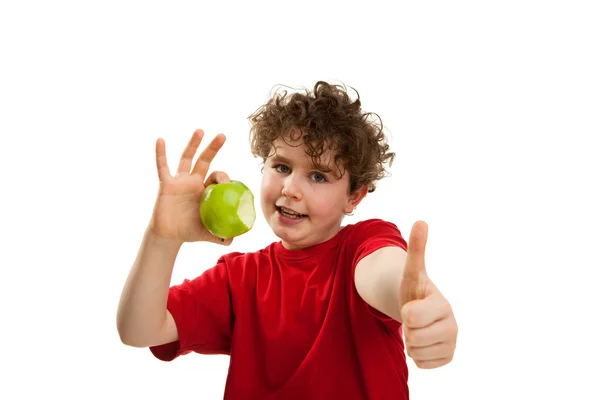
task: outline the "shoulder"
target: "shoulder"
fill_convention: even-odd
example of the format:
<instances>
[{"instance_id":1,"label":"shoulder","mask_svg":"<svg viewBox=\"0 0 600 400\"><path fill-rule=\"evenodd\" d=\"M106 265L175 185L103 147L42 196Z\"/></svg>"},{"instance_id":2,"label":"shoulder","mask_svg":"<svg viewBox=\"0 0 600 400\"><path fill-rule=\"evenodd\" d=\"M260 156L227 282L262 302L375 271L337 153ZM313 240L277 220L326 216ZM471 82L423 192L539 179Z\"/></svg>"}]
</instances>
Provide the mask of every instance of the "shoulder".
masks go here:
<instances>
[{"instance_id":1,"label":"shoulder","mask_svg":"<svg viewBox=\"0 0 600 400\"><path fill-rule=\"evenodd\" d=\"M347 249L354 255L355 263L361 258L368 254L383 247L399 247L405 250L407 249L407 243L397 225L392 222L380 219L367 219L345 227L347 238L346 236Z\"/></svg>"},{"instance_id":2,"label":"shoulder","mask_svg":"<svg viewBox=\"0 0 600 400\"><path fill-rule=\"evenodd\" d=\"M403 237L397 225L392 222L380 219L368 219L346 226L348 236L359 241L371 238L392 235L390 236Z\"/></svg>"},{"instance_id":3,"label":"shoulder","mask_svg":"<svg viewBox=\"0 0 600 400\"><path fill-rule=\"evenodd\" d=\"M390 221L375 218L373 219L368 219L356 222L357 223L350 225L359 228L387 227L391 227L397 230L399 230L398 229L397 225Z\"/></svg>"}]
</instances>

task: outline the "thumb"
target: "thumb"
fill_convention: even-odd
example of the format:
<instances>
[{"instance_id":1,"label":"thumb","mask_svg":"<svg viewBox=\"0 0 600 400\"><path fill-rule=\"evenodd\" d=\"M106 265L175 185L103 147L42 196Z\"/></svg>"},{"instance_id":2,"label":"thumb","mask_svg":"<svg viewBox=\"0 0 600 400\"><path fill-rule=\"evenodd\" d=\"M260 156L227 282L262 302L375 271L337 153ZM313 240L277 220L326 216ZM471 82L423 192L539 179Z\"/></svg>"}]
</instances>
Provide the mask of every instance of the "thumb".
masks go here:
<instances>
[{"instance_id":1,"label":"thumb","mask_svg":"<svg viewBox=\"0 0 600 400\"><path fill-rule=\"evenodd\" d=\"M230 179L226 172L220 171L213 171L206 180L205 182L205 186L207 186L214 183L225 183L230 182Z\"/></svg>"},{"instance_id":2,"label":"thumb","mask_svg":"<svg viewBox=\"0 0 600 400\"><path fill-rule=\"evenodd\" d=\"M428 234L428 226L426 222L422 221L416 221L413 225L410 235L408 245L406 263L404 269L404 276L416 278L421 274L426 272L425 269L425 251Z\"/></svg>"}]
</instances>

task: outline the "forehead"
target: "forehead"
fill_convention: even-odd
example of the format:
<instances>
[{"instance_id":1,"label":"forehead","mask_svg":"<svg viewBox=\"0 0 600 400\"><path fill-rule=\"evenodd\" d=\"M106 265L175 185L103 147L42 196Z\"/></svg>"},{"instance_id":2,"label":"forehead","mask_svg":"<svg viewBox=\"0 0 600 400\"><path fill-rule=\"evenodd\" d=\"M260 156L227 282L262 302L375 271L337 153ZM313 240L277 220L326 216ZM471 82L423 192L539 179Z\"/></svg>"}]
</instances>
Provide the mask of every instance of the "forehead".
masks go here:
<instances>
[{"instance_id":1,"label":"forehead","mask_svg":"<svg viewBox=\"0 0 600 400\"><path fill-rule=\"evenodd\" d=\"M301 139L292 140L288 138L285 139L279 138L274 141L272 151L268 158L274 160L286 161L292 163L301 164L310 167L328 171L336 169L335 158L335 153L331 150L327 148L325 150L319 157L315 158L311 157L308 148Z\"/></svg>"}]
</instances>

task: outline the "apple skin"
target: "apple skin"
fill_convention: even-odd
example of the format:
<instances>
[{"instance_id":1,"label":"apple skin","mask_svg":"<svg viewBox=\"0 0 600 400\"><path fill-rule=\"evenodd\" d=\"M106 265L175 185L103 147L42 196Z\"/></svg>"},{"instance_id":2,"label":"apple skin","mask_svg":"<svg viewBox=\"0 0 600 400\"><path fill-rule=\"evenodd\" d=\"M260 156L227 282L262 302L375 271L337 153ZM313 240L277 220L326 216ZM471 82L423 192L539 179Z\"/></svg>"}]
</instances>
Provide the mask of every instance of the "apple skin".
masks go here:
<instances>
[{"instance_id":1,"label":"apple skin","mask_svg":"<svg viewBox=\"0 0 600 400\"><path fill-rule=\"evenodd\" d=\"M200 203L200 215L203 224L213 235L222 239L229 239L243 234L249 231L253 226L256 214L254 207L254 196L248 187L240 181L234 181L212 184L205 188ZM251 202L245 206L245 212L251 212L250 220L245 224L238 214L240 205L240 201Z\"/></svg>"}]
</instances>

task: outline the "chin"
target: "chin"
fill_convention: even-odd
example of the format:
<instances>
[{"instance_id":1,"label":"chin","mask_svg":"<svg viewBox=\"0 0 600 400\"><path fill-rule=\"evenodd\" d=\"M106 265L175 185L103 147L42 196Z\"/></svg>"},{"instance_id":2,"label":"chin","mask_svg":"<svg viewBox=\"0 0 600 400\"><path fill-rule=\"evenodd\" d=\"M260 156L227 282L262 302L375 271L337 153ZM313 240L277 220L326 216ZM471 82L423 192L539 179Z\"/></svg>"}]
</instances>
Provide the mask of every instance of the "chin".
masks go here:
<instances>
[{"instance_id":1,"label":"chin","mask_svg":"<svg viewBox=\"0 0 600 400\"><path fill-rule=\"evenodd\" d=\"M279 222L277 213L274 213L270 218L268 222L274 235L280 239L288 245L285 247L291 246L294 248L308 247L309 246L303 243L306 236L306 228L304 227L297 229L300 227L290 227L282 226Z\"/></svg>"}]
</instances>

